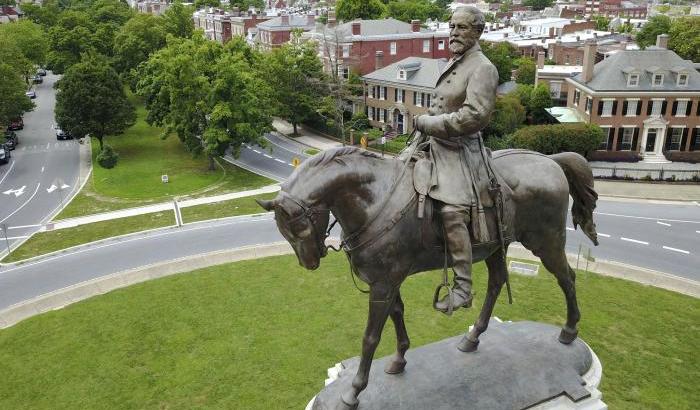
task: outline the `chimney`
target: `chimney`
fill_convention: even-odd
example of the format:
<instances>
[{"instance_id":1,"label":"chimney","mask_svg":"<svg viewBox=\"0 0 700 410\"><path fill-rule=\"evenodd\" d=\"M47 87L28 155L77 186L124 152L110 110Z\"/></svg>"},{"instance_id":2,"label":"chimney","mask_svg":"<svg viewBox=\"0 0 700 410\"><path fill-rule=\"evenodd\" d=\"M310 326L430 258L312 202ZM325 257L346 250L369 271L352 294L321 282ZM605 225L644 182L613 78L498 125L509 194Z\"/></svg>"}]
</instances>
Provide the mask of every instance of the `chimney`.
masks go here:
<instances>
[{"instance_id":1,"label":"chimney","mask_svg":"<svg viewBox=\"0 0 700 410\"><path fill-rule=\"evenodd\" d=\"M576 38L576 42L580 42L580 36L577 35Z\"/></svg>"},{"instance_id":2,"label":"chimney","mask_svg":"<svg viewBox=\"0 0 700 410\"><path fill-rule=\"evenodd\" d=\"M668 42L669 36L666 34L661 34L657 36L656 46L659 48L666 49L668 48Z\"/></svg>"},{"instance_id":3,"label":"chimney","mask_svg":"<svg viewBox=\"0 0 700 410\"><path fill-rule=\"evenodd\" d=\"M287 14L281 16L281 25L284 26L288 26L289 24L289 15L285 15Z\"/></svg>"},{"instance_id":4,"label":"chimney","mask_svg":"<svg viewBox=\"0 0 700 410\"><path fill-rule=\"evenodd\" d=\"M375 56L375 70L377 70L383 67L383 51L376 51Z\"/></svg>"},{"instance_id":5,"label":"chimney","mask_svg":"<svg viewBox=\"0 0 700 410\"><path fill-rule=\"evenodd\" d=\"M419 20L411 20L412 33L413 32L420 32L421 25L421 21Z\"/></svg>"},{"instance_id":6,"label":"chimney","mask_svg":"<svg viewBox=\"0 0 700 410\"><path fill-rule=\"evenodd\" d=\"M537 67L538 69L542 69L544 66L545 58L545 54L543 51L539 51L537 57Z\"/></svg>"},{"instance_id":7,"label":"chimney","mask_svg":"<svg viewBox=\"0 0 700 410\"><path fill-rule=\"evenodd\" d=\"M357 21L358 22L352 22L352 35L360 35L361 33L361 22Z\"/></svg>"},{"instance_id":8,"label":"chimney","mask_svg":"<svg viewBox=\"0 0 700 410\"><path fill-rule=\"evenodd\" d=\"M594 68L597 49L597 44L592 40L587 40L584 44L583 68L582 73L582 80L586 83L592 80L593 74L593 68Z\"/></svg>"}]
</instances>

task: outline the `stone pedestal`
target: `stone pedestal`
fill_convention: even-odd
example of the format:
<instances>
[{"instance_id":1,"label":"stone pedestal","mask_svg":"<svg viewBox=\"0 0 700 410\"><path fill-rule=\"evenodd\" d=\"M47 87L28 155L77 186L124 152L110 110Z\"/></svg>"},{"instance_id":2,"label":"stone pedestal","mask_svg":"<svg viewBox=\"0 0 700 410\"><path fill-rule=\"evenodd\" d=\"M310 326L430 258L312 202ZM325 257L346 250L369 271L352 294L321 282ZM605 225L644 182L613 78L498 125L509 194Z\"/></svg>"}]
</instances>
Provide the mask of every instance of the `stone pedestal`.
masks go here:
<instances>
[{"instance_id":1,"label":"stone pedestal","mask_svg":"<svg viewBox=\"0 0 700 410\"><path fill-rule=\"evenodd\" d=\"M453 337L408 351L406 371L401 375L389 375L382 372L389 357L374 360L367 389L360 394L359 410L454 410L459 409L498 410L535 409L540 410L561 409L598 410L607 408L597 387L602 377L602 367L596 355L580 338L569 345L558 343L559 328L546 324L530 322L502 323L492 320L488 330L482 335L477 353L463 353L456 347L462 336ZM336 408L342 391L351 383L360 360L356 357L344 361L330 369L326 387L309 403L306 410L331 410Z\"/></svg>"}]
</instances>

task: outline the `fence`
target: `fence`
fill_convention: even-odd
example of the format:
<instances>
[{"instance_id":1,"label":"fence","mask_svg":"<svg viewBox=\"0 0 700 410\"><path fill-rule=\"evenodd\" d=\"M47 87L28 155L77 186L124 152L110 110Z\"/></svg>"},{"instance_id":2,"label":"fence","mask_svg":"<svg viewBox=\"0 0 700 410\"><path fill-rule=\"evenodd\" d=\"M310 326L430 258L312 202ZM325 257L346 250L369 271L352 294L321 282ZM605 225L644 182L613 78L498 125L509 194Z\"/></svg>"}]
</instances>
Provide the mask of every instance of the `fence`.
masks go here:
<instances>
[{"instance_id":1,"label":"fence","mask_svg":"<svg viewBox=\"0 0 700 410\"><path fill-rule=\"evenodd\" d=\"M662 167L653 169L651 168L637 168L621 166L622 167L613 166L609 167L591 166L595 178L616 179L644 180L649 181L691 181L700 182L700 168L696 169L666 169Z\"/></svg>"}]
</instances>

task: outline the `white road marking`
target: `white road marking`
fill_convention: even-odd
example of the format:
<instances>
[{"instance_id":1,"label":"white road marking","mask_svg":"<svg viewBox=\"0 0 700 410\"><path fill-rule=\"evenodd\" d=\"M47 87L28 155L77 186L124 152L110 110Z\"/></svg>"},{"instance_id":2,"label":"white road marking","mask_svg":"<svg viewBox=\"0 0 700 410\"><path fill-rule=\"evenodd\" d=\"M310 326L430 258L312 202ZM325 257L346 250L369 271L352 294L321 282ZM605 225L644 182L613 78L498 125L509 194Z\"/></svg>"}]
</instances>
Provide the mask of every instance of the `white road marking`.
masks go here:
<instances>
[{"instance_id":1,"label":"white road marking","mask_svg":"<svg viewBox=\"0 0 700 410\"><path fill-rule=\"evenodd\" d=\"M566 227L566 230L573 231L574 231L574 229L570 227Z\"/></svg>"},{"instance_id":2,"label":"white road marking","mask_svg":"<svg viewBox=\"0 0 700 410\"><path fill-rule=\"evenodd\" d=\"M259 150L255 149L251 150L258 154L262 154L261 153Z\"/></svg>"},{"instance_id":3,"label":"white road marking","mask_svg":"<svg viewBox=\"0 0 700 410\"><path fill-rule=\"evenodd\" d=\"M25 239L29 237L30 236L19 236L17 237L8 237L5 239L9 240L24 239Z\"/></svg>"},{"instance_id":4,"label":"white road marking","mask_svg":"<svg viewBox=\"0 0 700 410\"><path fill-rule=\"evenodd\" d=\"M610 235L602 233L598 233L598 236L609 238L610 236Z\"/></svg>"},{"instance_id":5,"label":"white road marking","mask_svg":"<svg viewBox=\"0 0 700 410\"><path fill-rule=\"evenodd\" d=\"M48 188L46 189L48 193L50 193L59 188L55 185L53 184Z\"/></svg>"},{"instance_id":6,"label":"white road marking","mask_svg":"<svg viewBox=\"0 0 700 410\"><path fill-rule=\"evenodd\" d=\"M50 143L47 143L46 149L49 149L50 147Z\"/></svg>"},{"instance_id":7,"label":"white road marking","mask_svg":"<svg viewBox=\"0 0 700 410\"><path fill-rule=\"evenodd\" d=\"M700 206L700 203L696 201L693 201L694 204L698 206Z\"/></svg>"},{"instance_id":8,"label":"white road marking","mask_svg":"<svg viewBox=\"0 0 700 410\"><path fill-rule=\"evenodd\" d=\"M41 172L43 173L45 171L45 167L43 166L42 165Z\"/></svg>"},{"instance_id":9,"label":"white road marking","mask_svg":"<svg viewBox=\"0 0 700 410\"><path fill-rule=\"evenodd\" d=\"M657 224L665 226L671 226L671 224L666 223L658 221L656 221Z\"/></svg>"},{"instance_id":10,"label":"white road marking","mask_svg":"<svg viewBox=\"0 0 700 410\"><path fill-rule=\"evenodd\" d=\"M696 231L696 233L700 234L700 231Z\"/></svg>"},{"instance_id":11,"label":"white road marking","mask_svg":"<svg viewBox=\"0 0 700 410\"><path fill-rule=\"evenodd\" d=\"M41 227L43 225L41 224L34 224L32 225L25 225L9 227L7 228L8 230L15 229L21 229L37 227Z\"/></svg>"},{"instance_id":12,"label":"white road marking","mask_svg":"<svg viewBox=\"0 0 700 410\"><path fill-rule=\"evenodd\" d=\"M14 194L17 197L22 196L27 185L25 185L18 189L12 189L4 191L3 194L8 195Z\"/></svg>"},{"instance_id":13,"label":"white road marking","mask_svg":"<svg viewBox=\"0 0 700 410\"><path fill-rule=\"evenodd\" d=\"M2 178L1 180L0 178L0 185L5 180L12 170L15 164L15 163L14 159L11 163L10 167Z\"/></svg>"},{"instance_id":14,"label":"white road marking","mask_svg":"<svg viewBox=\"0 0 700 410\"><path fill-rule=\"evenodd\" d=\"M663 245L663 249L664 249L668 250L685 254L690 254L690 252L685 250L675 248L664 246Z\"/></svg>"},{"instance_id":15,"label":"white road marking","mask_svg":"<svg viewBox=\"0 0 700 410\"><path fill-rule=\"evenodd\" d=\"M660 219L658 218L635 216L616 214L611 213L593 212L596 214L608 216L613 216L618 217L638 219L647 220L653 220L657 221ZM670 222L689 223L696 224L700 224L700 221L683 220L671 219L665 219L664 217L663 221Z\"/></svg>"},{"instance_id":16,"label":"white road marking","mask_svg":"<svg viewBox=\"0 0 700 410\"><path fill-rule=\"evenodd\" d=\"M70 185L68 185L64 183L63 183L60 188L62 189L60 190L63 190L70 187Z\"/></svg>"},{"instance_id":17,"label":"white road marking","mask_svg":"<svg viewBox=\"0 0 700 410\"><path fill-rule=\"evenodd\" d=\"M2 223L18 212L32 200L36 195L39 189L41 184L39 182L34 192L28 200L26 201L19 207L14 211L5 217L4 219L0 220L0 223Z\"/></svg>"},{"instance_id":18,"label":"white road marking","mask_svg":"<svg viewBox=\"0 0 700 410\"><path fill-rule=\"evenodd\" d=\"M286 162L280 159L276 158L275 157L275 161L285 164L286 164Z\"/></svg>"},{"instance_id":19,"label":"white road marking","mask_svg":"<svg viewBox=\"0 0 700 410\"><path fill-rule=\"evenodd\" d=\"M272 159L273 157L267 154L262 154L267 158Z\"/></svg>"},{"instance_id":20,"label":"white road marking","mask_svg":"<svg viewBox=\"0 0 700 410\"><path fill-rule=\"evenodd\" d=\"M621 240L630 242L637 243L645 245L649 245L649 243L644 241L637 240L624 237L621 237Z\"/></svg>"}]
</instances>

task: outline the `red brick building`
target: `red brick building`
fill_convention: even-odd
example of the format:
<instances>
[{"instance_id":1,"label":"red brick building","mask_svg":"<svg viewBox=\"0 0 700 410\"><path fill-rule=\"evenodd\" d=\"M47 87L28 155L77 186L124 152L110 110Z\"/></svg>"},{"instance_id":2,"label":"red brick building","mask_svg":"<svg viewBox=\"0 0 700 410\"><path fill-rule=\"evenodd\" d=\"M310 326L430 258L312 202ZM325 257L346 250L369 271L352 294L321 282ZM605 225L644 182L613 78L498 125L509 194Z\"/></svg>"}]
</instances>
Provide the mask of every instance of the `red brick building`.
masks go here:
<instances>
[{"instance_id":1,"label":"red brick building","mask_svg":"<svg viewBox=\"0 0 700 410\"><path fill-rule=\"evenodd\" d=\"M270 49L278 47L290 41L292 31L299 30L306 32L313 30L316 24L314 15L284 15L279 17L271 19L257 25L258 32L255 41L262 49Z\"/></svg>"},{"instance_id":2,"label":"red brick building","mask_svg":"<svg viewBox=\"0 0 700 410\"><path fill-rule=\"evenodd\" d=\"M356 20L335 26L334 21L330 19L328 25L308 33L306 37L316 40L319 44L319 52L324 62L324 66L328 70L335 66L347 78L350 72L360 75L364 75L383 67L405 59L409 57L418 57L434 59L449 58L450 54L448 43L449 33L445 31L435 31L423 29L419 20L413 20L410 24L391 18L380 20Z\"/></svg>"}]
</instances>

